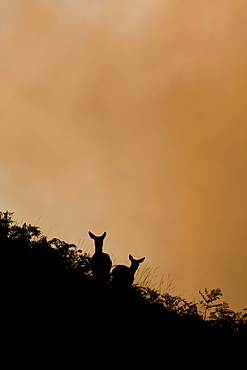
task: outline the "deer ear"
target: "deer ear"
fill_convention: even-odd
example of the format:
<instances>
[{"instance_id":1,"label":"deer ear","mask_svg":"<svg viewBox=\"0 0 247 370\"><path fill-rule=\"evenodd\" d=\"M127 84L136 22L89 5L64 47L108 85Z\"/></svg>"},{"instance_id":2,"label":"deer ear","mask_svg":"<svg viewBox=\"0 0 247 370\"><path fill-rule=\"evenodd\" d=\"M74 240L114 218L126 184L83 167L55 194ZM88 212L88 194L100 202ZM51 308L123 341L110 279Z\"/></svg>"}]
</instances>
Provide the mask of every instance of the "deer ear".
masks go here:
<instances>
[{"instance_id":1,"label":"deer ear","mask_svg":"<svg viewBox=\"0 0 247 370\"><path fill-rule=\"evenodd\" d=\"M90 238L94 239L95 241L95 235L89 231L89 234Z\"/></svg>"},{"instance_id":2,"label":"deer ear","mask_svg":"<svg viewBox=\"0 0 247 370\"><path fill-rule=\"evenodd\" d=\"M142 263L145 259L145 257L144 257L140 259L139 258L139 263Z\"/></svg>"},{"instance_id":3,"label":"deer ear","mask_svg":"<svg viewBox=\"0 0 247 370\"><path fill-rule=\"evenodd\" d=\"M129 255L129 259L132 263L134 259L132 255L130 253Z\"/></svg>"},{"instance_id":4,"label":"deer ear","mask_svg":"<svg viewBox=\"0 0 247 370\"><path fill-rule=\"evenodd\" d=\"M101 237L104 239L106 236L106 232L104 232Z\"/></svg>"}]
</instances>

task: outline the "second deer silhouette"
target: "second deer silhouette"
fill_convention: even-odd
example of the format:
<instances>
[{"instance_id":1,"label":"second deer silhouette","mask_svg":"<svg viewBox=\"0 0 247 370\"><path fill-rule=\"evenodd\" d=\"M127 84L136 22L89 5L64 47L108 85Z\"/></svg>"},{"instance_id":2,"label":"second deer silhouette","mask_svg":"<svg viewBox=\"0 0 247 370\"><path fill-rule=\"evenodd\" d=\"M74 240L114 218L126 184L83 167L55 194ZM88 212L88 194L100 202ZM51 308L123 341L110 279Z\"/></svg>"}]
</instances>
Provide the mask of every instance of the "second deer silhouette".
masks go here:
<instances>
[{"instance_id":1,"label":"second deer silhouette","mask_svg":"<svg viewBox=\"0 0 247 370\"><path fill-rule=\"evenodd\" d=\"M109 278L112 262L109 255L107 253L103 253L102 248L103 250L103 243L104 239L106 236L106 232L105 232L100 236L96 236L92 233L89 230L89 236L94 240L95 246L95 252L93 256L92 257L92 272L94 277L103 280L108 280Z\"/></svg>"},{"instance_id":2,"label":"second deer silhouette","mask_svg":"<svg viewBox=\"0 0 247 370\"><path fill-rule=\"evenodd\" d=\"M133 284L134 278L135 273L138 268L140 263L142 263L145 259L145 257L144 257L140 259L134 259L130 253L129 258L131 262L131 266L129 267L128 267L124 265L117 265L112 271L112 280L113 286L120 287L129 287Z\"/></svg>"}]
</instances>

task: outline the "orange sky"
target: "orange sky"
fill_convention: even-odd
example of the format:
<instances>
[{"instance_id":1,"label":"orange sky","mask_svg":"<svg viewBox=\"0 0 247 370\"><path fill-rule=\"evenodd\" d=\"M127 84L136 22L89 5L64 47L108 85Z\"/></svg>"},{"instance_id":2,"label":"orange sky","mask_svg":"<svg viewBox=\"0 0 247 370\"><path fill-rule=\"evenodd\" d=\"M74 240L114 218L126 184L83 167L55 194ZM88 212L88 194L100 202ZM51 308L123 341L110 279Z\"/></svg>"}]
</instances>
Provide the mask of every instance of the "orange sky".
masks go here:
<instances>
[{"instance_id":1,"label":"orange sky","mask_svg":"<svg viewBox=\"0 0 247 370\"><path fill-rule=\"evenodd\" d=\"M0 209L14 211L18 220L40 225L45 234L78 244L79 239L84 240L83 247L91 254L94 246L86 234L89 229L98 235L106 230L105 249L119 263L128 263L128 253L137 258L144 256L151 266L160 266L160 272L166 276L170 273L176 287L176 293L198 298L198 289L221 287L224 297L233 309L240 310L247 306L247 216L247 22L247 5L245 0L189 0L130 0L120 2L112 0L2 0L0 4L1 70Z\"/></svg>"}]
</instances>

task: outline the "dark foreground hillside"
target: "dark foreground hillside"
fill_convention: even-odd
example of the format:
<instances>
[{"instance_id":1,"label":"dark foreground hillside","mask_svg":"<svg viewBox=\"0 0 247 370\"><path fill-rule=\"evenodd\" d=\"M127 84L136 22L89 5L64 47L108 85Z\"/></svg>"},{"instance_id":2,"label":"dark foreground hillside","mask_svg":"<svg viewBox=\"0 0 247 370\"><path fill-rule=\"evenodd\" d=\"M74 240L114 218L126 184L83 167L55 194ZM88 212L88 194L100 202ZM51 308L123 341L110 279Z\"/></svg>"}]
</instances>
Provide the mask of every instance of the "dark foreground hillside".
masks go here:
<instances>
[{"instance_id":1,"label":"dark foreground hillside","mask_svg":"<svg viewBox=\"0 0 247 370\"><path fill-rule=\"evenodd\" d=\"M247 332L246 315L235 313L224 303L219 305L217 299L221 294L219 289L203 293L201 304L186 302L182 298L160 293L146 287L134 286L130 289L121 289L113 288L110 281L106 284L93 279L91 272L91 256L58 239L47 240L37 227L24 224L20 226L13 222L11 213L0 212L0 223L1 266L3 271L2 300L3 313L1 317L2 339L11 355L7 357L9 365L17 360L18 366L30 364L33 369L45 362L47 367L57 367L69 362L69 368L80 367L108 366L143 365L161 368L187 366L198 367L202 365L214 368L227 364L233 360L236 365L245 354Z\"/></svg>"}]
</instances>

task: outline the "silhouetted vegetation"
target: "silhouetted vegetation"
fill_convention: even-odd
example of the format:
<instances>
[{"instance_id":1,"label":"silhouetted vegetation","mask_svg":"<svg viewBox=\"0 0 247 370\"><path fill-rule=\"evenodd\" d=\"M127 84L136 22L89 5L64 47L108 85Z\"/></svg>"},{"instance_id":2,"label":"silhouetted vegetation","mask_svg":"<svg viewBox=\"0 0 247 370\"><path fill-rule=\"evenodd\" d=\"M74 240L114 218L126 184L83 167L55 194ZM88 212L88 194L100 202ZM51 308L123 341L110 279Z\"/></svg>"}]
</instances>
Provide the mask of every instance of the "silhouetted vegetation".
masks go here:
<instances>
[{"instance_id":1,"label":"silhouetted vegetation","mask_svg":"<svg viewBox=\"0 0 247 370\"><path fill-rule=\"evenodd\" d=\"M173 350L187 353L191 350L195 359L199 351L217 351L220 360L236 350L241 354L241 346L247 339L247 313L237 313L231 310L226 302L218 302L222 294L220 289L206 290L200 293L202 299L198 302L190 302L181 297L161 292L146 286L116 287L112 286L111 281L100 281L93 276L91 266L91 256L77 249L75 245L67 243L56 238L49 240L42 234L39 228L25 223L20 226L14 221L11 212L0 212L0 231L1 263L3 274L3 285L2 300L5 313L2 317L7 321L8 331L17 343L24 343L29 352L32 345L36 346L40 340L45 347L49 343L51 347L67 348L72 343L79 342L84 351L87 347L112 349L121 356L128 350L132 350L131 356L135 356L137 351L144 351L145 355L160 363L163 351ZM224 354L220 351L223 347Z\"/></svg>"}]
</instances>

